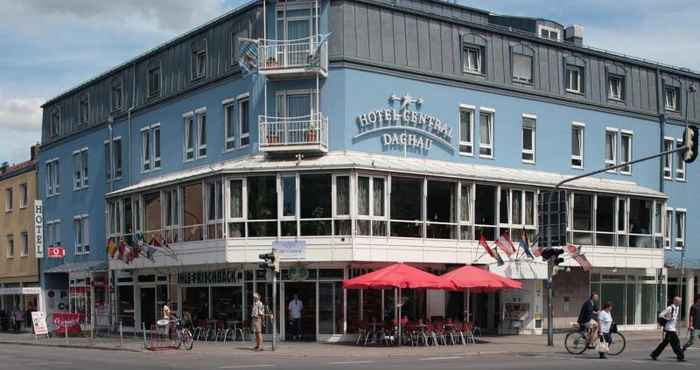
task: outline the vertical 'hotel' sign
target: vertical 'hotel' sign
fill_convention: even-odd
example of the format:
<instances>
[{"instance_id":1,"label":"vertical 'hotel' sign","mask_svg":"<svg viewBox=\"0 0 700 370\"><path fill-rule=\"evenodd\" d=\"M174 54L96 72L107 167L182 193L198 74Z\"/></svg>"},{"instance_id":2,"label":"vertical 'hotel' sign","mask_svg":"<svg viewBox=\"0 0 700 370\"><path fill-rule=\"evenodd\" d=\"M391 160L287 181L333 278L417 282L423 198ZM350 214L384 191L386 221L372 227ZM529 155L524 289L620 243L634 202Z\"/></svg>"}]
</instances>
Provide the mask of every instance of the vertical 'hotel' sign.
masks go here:
<instances>
[{"instance_id":1,"label":"vertical 'hotel' sign","mask_svg":"<svg viewBox=\"0 0 700 370\"><path fill-rule=\"evenodd\" d=\"M42 200L35 200L34 207L34 223L35 245L35 250L36 258L44 258L43 237L43 204Z\"/></svg>"}]
</instances>

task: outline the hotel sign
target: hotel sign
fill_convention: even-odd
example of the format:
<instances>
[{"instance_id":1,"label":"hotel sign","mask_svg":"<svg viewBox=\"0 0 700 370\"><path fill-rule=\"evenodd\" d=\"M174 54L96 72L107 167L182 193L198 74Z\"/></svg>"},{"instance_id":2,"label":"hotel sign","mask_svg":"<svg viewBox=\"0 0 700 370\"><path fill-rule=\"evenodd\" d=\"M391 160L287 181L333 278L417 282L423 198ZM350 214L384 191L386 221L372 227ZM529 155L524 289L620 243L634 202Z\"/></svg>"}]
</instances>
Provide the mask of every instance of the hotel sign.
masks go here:
<instances>
[{"instance_id":1,"label":"hotel sign","mask_svg":"<svg viewBox=\"0 0 700 370\"><path fill-rule=\"evenodd\" d=\"M42 200L35 200L34 205L34 227L35 243L34 241L35 249L35 258L44 258L43 239L43 204Z\"/></svg>"},{"instance_id":2,"label":"hotel sign","mask_svg":"<svg viewBox=\"0 0 700 370\"><path fill-rule=\"evenodd\" d=\"M423 98L415 98L407 94L401 97L393 95L388 99L391 105L397 102L401 105L397 108L393 107L371 111L358 115L356 119L359 132L355 139L374 134L380 135L382 144L387 147L410 149L414 151L428 151L436 144L442 146L451 153L455 151L451 143L453 133L451 127L436 116L418 111L423 103Z\"/></svg>"}]
</instances>

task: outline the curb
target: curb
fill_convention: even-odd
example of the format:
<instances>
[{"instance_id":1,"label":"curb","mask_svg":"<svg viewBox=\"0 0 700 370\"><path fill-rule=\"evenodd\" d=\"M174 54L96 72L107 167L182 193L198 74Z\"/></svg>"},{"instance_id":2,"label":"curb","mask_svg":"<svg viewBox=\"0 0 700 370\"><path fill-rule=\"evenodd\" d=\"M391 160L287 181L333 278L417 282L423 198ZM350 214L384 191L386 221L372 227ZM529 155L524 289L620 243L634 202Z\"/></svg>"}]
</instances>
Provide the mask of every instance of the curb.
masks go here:
<instances>
[{"instance_id":1,"label":"curb","mask_svg":"<svg viewBox=\"0 0 700 370\"><path fill-rule=\"evenodd\" d=\"M140 353L145 351L143 350L134 349L119 347L113 347L91 346L87 346L64 344L35 343L26 342L22 342L0 341L0 344L16 345L27 346L36 346L47 347L60 348L83 349L93 350L112 351L120 351L125 352Z\"/></svg>"}]
</instances>

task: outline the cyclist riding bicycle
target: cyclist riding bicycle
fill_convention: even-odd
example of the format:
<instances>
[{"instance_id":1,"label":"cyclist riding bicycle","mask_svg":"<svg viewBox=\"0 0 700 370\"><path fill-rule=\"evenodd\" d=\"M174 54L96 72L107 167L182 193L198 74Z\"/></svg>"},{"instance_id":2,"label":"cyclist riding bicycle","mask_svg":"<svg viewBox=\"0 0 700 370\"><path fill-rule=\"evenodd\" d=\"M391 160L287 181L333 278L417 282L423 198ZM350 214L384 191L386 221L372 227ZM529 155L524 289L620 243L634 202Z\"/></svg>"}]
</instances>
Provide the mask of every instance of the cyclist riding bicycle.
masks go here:
<instances>
[{"instance_id":1,"label":"cyclist riding bicycle","mask_svg":"<svg viewBox=\"0 0 700 370\"><path fill-rule=\"evenodd\" d=\"M589 343L598 330L598 326L597 318L599 311L597 304L599 298L598 294L594 292L586 302L582 305L579 316L577 321L581 332L585 332Z\"/></svg>"}]
</instances>

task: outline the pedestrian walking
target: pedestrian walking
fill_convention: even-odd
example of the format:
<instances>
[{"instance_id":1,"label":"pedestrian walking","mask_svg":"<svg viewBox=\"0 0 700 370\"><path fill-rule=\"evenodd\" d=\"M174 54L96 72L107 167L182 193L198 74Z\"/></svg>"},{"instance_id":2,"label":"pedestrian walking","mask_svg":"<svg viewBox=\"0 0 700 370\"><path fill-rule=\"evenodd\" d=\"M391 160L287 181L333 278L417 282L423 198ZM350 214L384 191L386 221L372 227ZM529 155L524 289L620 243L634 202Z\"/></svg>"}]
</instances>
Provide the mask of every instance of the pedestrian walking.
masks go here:
<instances>
[{"instance_id":1,"label":"pedestrian walking","mask_svg":"<svg viewBox=\"0 0 700 370\"><path fill-rule=\"evenodd\" d=\"M601 359L607 358L606 355L608 353L610 344L612 344L612 339L610 334L611 328L613 324L613 318L611 313L613 308L613 304L609 302L604 304L602 309L603 310L599 311L598 318L600 330L600 343L598 352Z\"/></svg>"},{"instance_id":2,"label":"pedestrian walking","mask_svg":"<svg viewBox=\"0 0 700 370\"><path fill-rule=\"evenodd\" d=\"M293 340L302 340L302 320L301 322L303 307L303 302L299 298L298 294L294 294L293 297L288 306L291 324L293 331Z\"/></svg>"},{"instance_id":3,"label":"pedestrian walking","mask_svg":"<svg viewBox=\"0 0 700 370\"><path fill-rule=\"evenodd\" d=\"M693 345L696 332L696 330L700 329L700 294L695 296L695 300L694 304L691 308L690 311L688 323L689 337L688 341L683 347L684 353L686 349ZM700 332L697 332L699 337L700 337Z\"/></svg>"},{"instance_id":4,"label":"pedestrian walking","mask_svg":"<svg viewBox=\"0 0 700 370\"><path fill-rule=\"evenodd\" d=\"M255 335L256 343L254 350L259 351L263 351L263 323L265 316L265 309L260 297L259 293L253 293L253 300L254 300L251 312L251 323L252 329Z\"/></svg>"},{"instance_id":5,"label":"pedestrian walking","mask_svg":"<svg viewBox=\"0 0 700 370\"><path fill-rule=\"evenodd\" d=\"M663 340L650 355L652 360L657 360L659 355L661 354L668 344L670 344L679 362L685 361L684 356L677 333L677 329L678 317L682 300L679 296L673 298L672 304L660 313L658 317L658 323L663 326L664 336Z\"/></svg>"}]
</instances>

